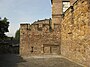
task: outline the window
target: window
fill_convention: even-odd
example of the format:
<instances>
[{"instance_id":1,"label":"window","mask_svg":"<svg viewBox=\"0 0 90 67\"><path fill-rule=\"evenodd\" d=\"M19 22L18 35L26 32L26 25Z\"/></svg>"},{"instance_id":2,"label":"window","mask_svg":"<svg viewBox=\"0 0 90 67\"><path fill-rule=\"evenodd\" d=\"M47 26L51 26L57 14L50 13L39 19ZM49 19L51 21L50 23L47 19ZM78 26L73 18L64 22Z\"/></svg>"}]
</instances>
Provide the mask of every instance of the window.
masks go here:
<instances>
[{"instance_id":1,"label":"window","mask_svg":"<svg viewBox=\"0 0 90 67\"><path fill-rule=\"evenodd\" d=\"M33 47L31 47L31 52L33 52Z\"/></svg>"},{"instance_id":2,"label":"window","mask_svg":"<svg viewBox=\"0 0 90 67\"><path fill-rule=\"evenodd\" d=\"M68 1L63 1L63 12L65 12L70 6L70 2Z\"/></svg>"}]
</instances>

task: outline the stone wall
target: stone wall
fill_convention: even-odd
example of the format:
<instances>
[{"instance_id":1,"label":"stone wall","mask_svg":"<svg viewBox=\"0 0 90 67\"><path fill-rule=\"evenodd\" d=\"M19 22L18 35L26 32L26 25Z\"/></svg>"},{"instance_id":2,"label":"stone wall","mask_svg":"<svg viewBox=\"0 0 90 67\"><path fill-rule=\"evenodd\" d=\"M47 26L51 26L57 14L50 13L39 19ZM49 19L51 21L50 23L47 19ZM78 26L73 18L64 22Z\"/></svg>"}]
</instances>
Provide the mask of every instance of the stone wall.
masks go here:
<instances>
[{"instance_id":1,"label":"stone wall","mask_svg":"<svg viewBox=\"0 0 90 67\"><path fill-rule=\"evenodd\" d=\"M50 20L39 20L41 21L37 21L30 25L31 24L21 24L20 31L20 54L22 55L24 55L29 56L27 55L31 56L29 55L35 55L50 54L60 54L60 26L57 24L54 25L54 29L52 31L51 26Z\"/></svg>"},{"instance_id":2,"label":"stone wall","mask_svg":"<svg viewBox=\"0 0 90 67\"><path fill-rule=\"evenodd\" d=\"M89 7L90 1L88 0L80 0L76 1L73 5L74 6L72 6L63 14L63 18L62 22L61 26L62 24L61 31L61 54L66 57L78 63L80 63L88 66L89 67L90 67L90 63L89 65L90 59L90 15L89 17L90 13L90 5Z\"/></svg>"}]
</instances>

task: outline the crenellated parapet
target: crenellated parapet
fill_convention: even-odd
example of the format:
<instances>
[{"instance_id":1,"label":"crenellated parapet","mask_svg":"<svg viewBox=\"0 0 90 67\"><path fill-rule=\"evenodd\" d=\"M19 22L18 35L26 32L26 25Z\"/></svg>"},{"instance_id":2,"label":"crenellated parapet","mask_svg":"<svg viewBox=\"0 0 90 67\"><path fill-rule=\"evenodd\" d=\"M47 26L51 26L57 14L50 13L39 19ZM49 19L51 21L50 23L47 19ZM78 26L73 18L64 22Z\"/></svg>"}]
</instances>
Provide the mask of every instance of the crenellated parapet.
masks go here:
<instances>
[{"instance_id":1,"label":"crenellated parapet","mask_svg":"<svg viewBox=\"0 0 90 67\"><path fill-rule=\"evenodd\" d=\"M23 30L34 31L38 31L43 32L47 31L51 32L52 31L57 31L55 30L59 29L59 25L58 24L54 24L54 28L55 26L54 30L52 30L51 23L51 19L49 20L48 18L47 20L43 20L35 21L34 23L30 24L20 24L20 29Z\"/></svg>"}]
</instances>

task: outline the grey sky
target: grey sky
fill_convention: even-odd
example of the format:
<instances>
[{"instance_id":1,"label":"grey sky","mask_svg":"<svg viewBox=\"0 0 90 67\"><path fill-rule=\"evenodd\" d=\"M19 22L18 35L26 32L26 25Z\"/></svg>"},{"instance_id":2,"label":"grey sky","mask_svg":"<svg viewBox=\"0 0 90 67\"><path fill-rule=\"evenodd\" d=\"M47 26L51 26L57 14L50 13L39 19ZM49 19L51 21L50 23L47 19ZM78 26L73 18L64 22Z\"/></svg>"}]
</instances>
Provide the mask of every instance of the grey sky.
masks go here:
<instances>
[{"instance_id":1,"label":"grey sky","mask_svg":"<svg viewBox=\"0 0 90 67\"><path fill-rule=\"evenodd\" d=\"M41 19L50 18L51 16L51 2L50 1L52 0L0 0L0 17L3 17L1 18L6 17L9 19L10 23L9 31L11 32L7 33L8 36L14 36L15 33L18 28L19 30L19 27L20 23L24 22L28 23L27 22L31 23L39 19Z\"/></svg>"}]
</instances>

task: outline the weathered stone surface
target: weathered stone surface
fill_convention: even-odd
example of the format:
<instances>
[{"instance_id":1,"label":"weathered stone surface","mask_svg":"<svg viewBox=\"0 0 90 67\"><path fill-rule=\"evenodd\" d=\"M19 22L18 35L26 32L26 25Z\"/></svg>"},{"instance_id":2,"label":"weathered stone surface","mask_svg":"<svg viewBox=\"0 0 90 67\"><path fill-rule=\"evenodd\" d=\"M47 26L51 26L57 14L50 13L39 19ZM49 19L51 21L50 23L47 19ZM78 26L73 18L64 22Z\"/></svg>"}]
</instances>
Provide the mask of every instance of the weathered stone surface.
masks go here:
<instances>
[{"instance_id":1,"label":"weathered stone surface","mask_svg":"<svg viewBox=\"0 0 90 67\"><path fill-rule=\"evenodd\" d=\"M87 7L89 7L88 0L79 0L72 6L74 7L69 8L66 12L63 18L61 26L61 54L69 58L69 59L73 59L72 60L82 64L88 65L86 66L90 67L89 63L90 61L90 53L89 55L90 51L89 49L90 47L90 38L89 27L88 23L90 23L89 20L90 19L89 16L89 11L90 9Z\"/></svg>"},{"instance_id":2,"label":"weathered stone surface","mask_svg":"<svg viewBox=\"0 0 90 67\"><path fill-rule=\"evenodd\" d=\"M52 30L50 27L50 20L48 19L44 19L46 20L41 20L36 22L31 25L27 24L21 24L20 33L20 37L21 35L20 40L20 53L21 55L25 55L27 56L30 55L28 56L33 55L50 54L59 54L60 50L59 52L60 46L60 26L57 24L53 26L56 27Z\"/></svg>"}]
</instances>

